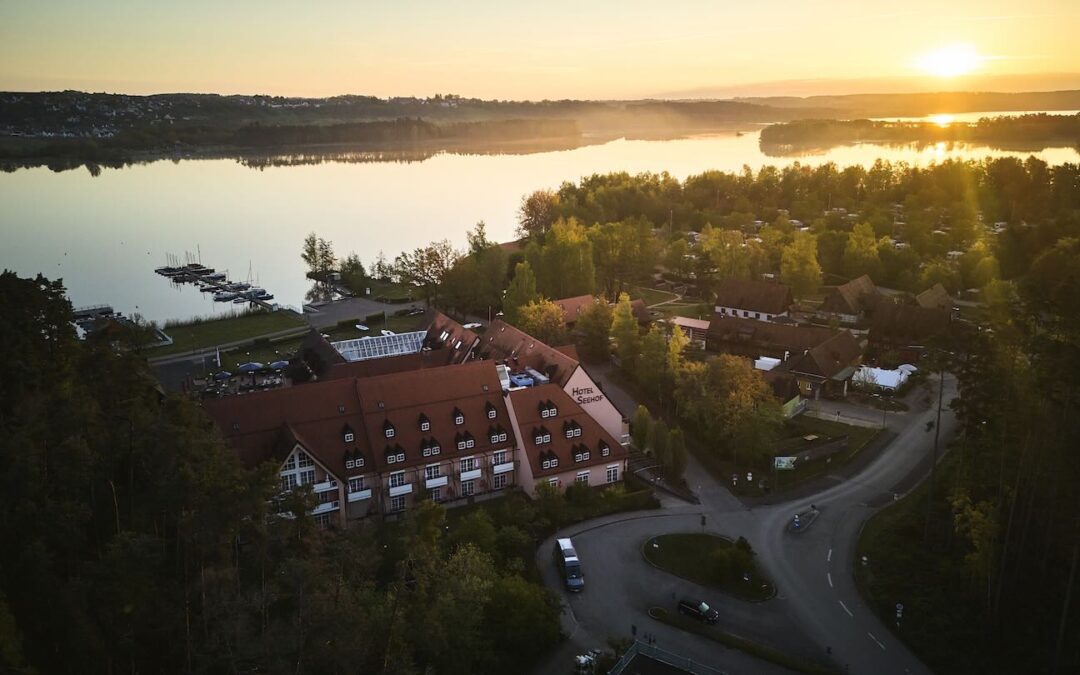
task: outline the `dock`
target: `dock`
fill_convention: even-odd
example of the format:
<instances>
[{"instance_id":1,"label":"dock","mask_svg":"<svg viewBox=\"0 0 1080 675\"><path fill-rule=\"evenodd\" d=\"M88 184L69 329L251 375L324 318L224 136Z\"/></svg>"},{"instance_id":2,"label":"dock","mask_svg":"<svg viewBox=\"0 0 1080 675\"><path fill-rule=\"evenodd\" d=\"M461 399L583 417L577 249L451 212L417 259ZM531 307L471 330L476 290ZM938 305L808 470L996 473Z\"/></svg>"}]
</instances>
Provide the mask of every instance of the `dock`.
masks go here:
<instances>
[{"instance_id":1,"label":"dock","mask_svg":"<svg viewBox=\"0 0 1080 675\"><path fill-rule=\"evenodd\" d=\"M259 306L270 311L277 311L278 305L269 301L275 297L262 289L252 289L250 284L230 281L223 273L216 272L214 268L206 267L198 263L187 263L155 268L154 272L178 284L190 283L199 286L201 291L232 295L226 300L219 300L215 297L215 301L235 303L235 299L242 298L244 302Z\"/></svg>"}]
</instances>

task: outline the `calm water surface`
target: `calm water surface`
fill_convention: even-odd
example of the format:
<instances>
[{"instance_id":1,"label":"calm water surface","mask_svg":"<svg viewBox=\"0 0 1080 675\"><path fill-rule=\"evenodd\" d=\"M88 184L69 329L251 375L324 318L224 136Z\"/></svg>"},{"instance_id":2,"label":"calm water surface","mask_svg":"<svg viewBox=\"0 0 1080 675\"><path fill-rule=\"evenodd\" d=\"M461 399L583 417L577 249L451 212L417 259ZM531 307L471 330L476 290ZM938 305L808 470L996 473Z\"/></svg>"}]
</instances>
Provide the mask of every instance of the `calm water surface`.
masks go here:
<instances>
[{"instance_id":1,"label":"calm water surface","mask_svg":"<svg viewBox=\"0 0 1080 675\"><path fill-rule=\"evenodd\" d=\"M948 159L1034 155L1051 164L1080 161L1080 153L1071 148L1051 148L1028 154L961 145L920 148L855 145L797 157L768 157L759 150L757 132L703 136L669 141L618 141L568 150L521 155L475 155L439 154L422 162L330 163L255 170L230 159L161 161L118 170L106 169L95 178L86 169L54 173L43 167L0 175L0 268L64 279L75 306L108 303L118 310L160 320L233 311L235 305L216 303L190 286L174 287L151 270L166 263L166 255L200 251L202 263L229 272L232 278L256 280L276 296L276 302L299 307L309 287L299 253L304 236L312 230L333 242L339 257L353 250L368 264L383 250L390 259L400 251L445 238L463 248L466 230L483 219L493 240L513 239L516 209L522 194L601 171L667 171L679 179L710 169L732 171L772 164L869 164L878 158L922 164Z\"/></svg>"}]
</instances>

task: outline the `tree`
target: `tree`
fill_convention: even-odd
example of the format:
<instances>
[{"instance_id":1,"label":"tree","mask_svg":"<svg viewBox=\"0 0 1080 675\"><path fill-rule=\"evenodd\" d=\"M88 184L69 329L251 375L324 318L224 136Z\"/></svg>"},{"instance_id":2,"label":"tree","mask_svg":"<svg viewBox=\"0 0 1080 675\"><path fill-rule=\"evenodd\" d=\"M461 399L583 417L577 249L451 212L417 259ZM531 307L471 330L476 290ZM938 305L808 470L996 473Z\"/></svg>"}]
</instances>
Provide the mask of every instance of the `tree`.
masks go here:
<instances>
[{"instance_id":1,"label":"tree","mask_svg":"<svg viewBox=\"0 0 1080 675\"><path fill-rule=\"evenodd\" d=\"M573 330L580 336L580 342L584 353L588 358L596 360L606 360L610 355L610 346L609 341L613 315L611 307L607 301L599 297L594 297L592 303L580 311Z\"/></svg>"},{"instance_id":2,"label":"tree","mask_svg":"<svg viewBox=\"0 0 1080 675\"><path fill-rule=\"evenodd\" d=\"M666 473L670 466L669 442L670 438L670 433L667 424L662 420L658 420L652 427L650 437L649 446L652 453L657 462L660 466L662 473Z\"/></svg>"},{"instance_id":3,"label":"tree","mask_svg":"<svg viewBox=\"0 0 1080 675\"><path fill-rule=\"evenodd\" d=\"M814 295L820 287L822 282L822 276L821 267L817 259L817 247L815 238L812 234L805 232L797 232L794 236L792 243L784 247L781 256L781 279L792 288L792 292L797 298L802 299Z\"/></svg>"},{"instance_id":4,"label":"tree","mask_svg":"<svg viewBox=\"0 0 1080 675\"><path fill-rule=\"evenodd\" d=\"M529 262L524 261L516 265L514 276L506 293L503 300L503 309L506 321L515 325L519 319L519 309L541 298L536 289L536 280Z\"/></svg>"},{"instance_id":5,"label":"tree","mask_svg":"<svg viewBox=\"0 0 1080 675\"><path fill-rule=\"evenodd\" d=\"M669 376L673 376L678 373L682 366L683 360L683 352L690 341L679 326L675 325L672 329L667 342L667 372Z\"/></svg>"},{"instance_id":6,"label":"tree","mask_svg":"<svg viewBox=\"0 0 1080 675\"><path fill-rule=\"evenodd\" d=\"M622 369L633 374L636 367L641 344L641 339L637 320L634 316L628 294L622 292L614 310L611 331L611 335L614 339L616 352Z\"/></svg>"},{"instance_id":7,"label":"tree","mask_svg":"<svg viewBox=\"0 0 1080 675\"><path fill-rule=\"evenodd\" d=\"M650 436L652 432L652 418L648 409L643 405L639 405L636 410L633 418L631 422L631 435L634 443L638 450L643 451L647 449Z\"/></svg>"},{"instance_id":8,"label":"tree","mask_svg":"<svg viewBox=\"0 0 1080 675\"><path fill-rule=\"evenodd\" d=\"M490 242L487 238L485 225L481 220L474 230L467 233L469 248L467 254L458 259L443 280L442 287L443 302L449 307L453 307L464 313L486 315L500 307L507 274L507 255L501 246Z\"/></svg>"},{"instance_id":9,"label":"tree","mask_svg":"<svg viewBox=\"0 0 1080 675\"><path fill-rule=\"evenodd\" d=\"M341 281L343 285L355 294L362 296L369 283L369 279L365 269L358 256L354 253L350 253L342 262L340 266Z\"/></svg>"},{"instance_id":10,"label":"tree","mask_svg":"<svg viewBox=\"0 0 1080 675\"><path fill-rule=\"evenodd\" d=\"M688 462L688 454L686 446L684 433L679 427L671 431L669 445L670 467L668 473L669 480L678 481L683 479Z\"/></svg>"},{"instance_id":11,"label":"tree","mask_svg":"<svg viewBox=\"0 0 1080 675\"><path fill-rule=\"evenodd\" d=\"M556 221L544 238L543 245L533 241L526 250L526 257L536 274L538 290L547 297L558 299L593 293L595 284L592 246L585 227L575 219Z\"/></svg>"},{"instance_id":12,"label":"tree","mask_svg":"<svg viewBox=\"0 0 1080 675\"><path fill-rule=\"evenodd\" d=\"M560 345L566 342L565 313L560 306L546 299L542 299L538 301L530 303L518 309L518 320L517 327L524 332L549 345Z\"/></svg>"},{"instance_id":13,"label":"tree","mask_svg":"<svg viewBox=\"0 0 1080 675\"><path fill-rule=\"evenodd\" d=\"M310 233L304 240L301 257L309 269L308 276L322 283L329 283L329 273L334 269L335 259L332 243L315 235L315 233Z\"/></svg>"},{"instance_id":14,"label":"tree","mask_svg":"<svg viewBox=\"0 0 1080 675\"><path fill-rule=\"evenodd\" d=\"M549 190L539 190L523 197L518 212L518 234L522 237L532 237L545 234L559 217L559 198L557 194Z\"/></svg>"},{"instance_id":15,"label":"tree","mask_svg":"<svg viewBox=\"0 0 1080 675\"><path fill-rule=\"evenodd\" d=\"M447 240L441 240L410 252L403 252L396 257L394 263L395 274L404 282L419 287L428 303L437 303L439 295L439 288L449 271L461 256Z\"/></svg>"},{"instance_id":16,"label":"tree","mask_svg":"<svg viewBox=\"0 0 1080 675\"><path fill-rule=\"evenodd\" d=\"M843 264L845 275L852 279L865 275L871 276L871 278L880 279L880 272L881 264L878 254L877 239L872 226L868 223L858 223L849 236L843 254Z\"/></svg>"}]
</instances>

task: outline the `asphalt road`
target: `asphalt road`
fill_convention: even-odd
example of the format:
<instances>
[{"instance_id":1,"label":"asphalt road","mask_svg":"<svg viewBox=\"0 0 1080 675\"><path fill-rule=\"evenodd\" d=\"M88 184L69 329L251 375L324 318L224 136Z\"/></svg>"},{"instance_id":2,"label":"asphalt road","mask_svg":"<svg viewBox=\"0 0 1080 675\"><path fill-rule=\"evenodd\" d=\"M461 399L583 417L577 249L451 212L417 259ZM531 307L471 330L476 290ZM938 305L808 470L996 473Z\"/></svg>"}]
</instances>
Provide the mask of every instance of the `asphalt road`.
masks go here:
<instances>
[{"instance_id":1,"label":"asphalt road","mask_svg":"<svg viewBox=\"0 0 1080 675\"><path fill-rule=\"evenodd\" d=\"M604 646L608 637L650 634L660 647L732 673L779 673L788 671L650 619L646 613L650 605L673 609L680 596L701 597L720 610L720 625L729 632L761 642L791 654L824 661L830 659L843 670L853 673L916 675L930 672L871 611L854 588L853 569L857 537L866 518L919 483L928 473L935 432L926 425L936 417L936 388L931 409L890 416L889 427L897 436L872 463L851 478L796 501L748 508L693 461L687 471L687 480L703 502L692 506L664 496L663 510L636 514L619 514L569 528L556 536L572 536L583 561L587 587L581 594L566 594L552 562L553 538L542 544L537 555L547 584L565 599L564 627L575 647ZM731 537L745 536L752 544L758 559L777 587L778 597L760 604L740 601L653 568L643 558L639 549L650 536L672 532L701 531L700 516L706 515L706 531ZM947 376L939 447L944 449L955 430L955 419L946 406L955 394L955 381ZM814 503L821 513L810 528L796 534L787 530L791 517Z\"/></svg>"}]
</instances>

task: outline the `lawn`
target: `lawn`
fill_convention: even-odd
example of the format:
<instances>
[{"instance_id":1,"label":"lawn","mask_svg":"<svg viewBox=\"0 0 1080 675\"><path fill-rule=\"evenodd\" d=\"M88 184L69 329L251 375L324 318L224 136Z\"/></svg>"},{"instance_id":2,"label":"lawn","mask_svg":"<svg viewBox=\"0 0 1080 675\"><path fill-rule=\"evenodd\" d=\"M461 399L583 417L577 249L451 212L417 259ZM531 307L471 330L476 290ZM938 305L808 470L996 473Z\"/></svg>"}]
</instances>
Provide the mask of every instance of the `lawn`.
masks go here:
<instances>
[{"instance_id":1,"label":"lawn","mask_svg":"<svg viewBox=\"0 0 1080 675\"><path fill-rule=\"evenodd\" d=\"M672 292L659 290L641 286L635 286L630 288L629 294L632 300L640 298L644 300L647 306L649 306L670 300L674 300L680 296Z\"/></svg>"},{"instance_id":2,"label":"lawn","mask_svg":"<svg viewBox=\"0 0 1080 675\"><path fill-rule=\"evenodd\" d=\"M239 316L198 322L164 328L165 332L173 339L174 344L154 349L150 354L151 358L211 348L219 345L246 340L253 340L259 336L307 326L303 320L288 312L255 312Z\"/></svg>"},{"instance_id":3,"label":"lawn","mask_svg":"<svg viewBox=\"0 0 1080 675\"><path fill-rule=\"evenodd\" d=\"M776 594L772 582L759 570L748 547L737 546L727 539L714 535L702 533L681 533L656 536L646 541L642 548L643 555L649 562L660 569L702 585L711 587L740 599L750 601L763 601Z\"/></svg>"},{"instance_id":4,"label":"lawn","mask_svg":"<svg viewBox=\"0 0 1080 675\"><path fill-rule=\"evenodd\" d=\"M410 285L378 280L370 280L368 286L371 291L369 298L390 302L404 302L417 299L419 289Z\"/></svg>"},{"instance_id":5,"label":"lawn","mask_svg":"<svg viewBox=\"0 0 1080 675\"><path fill-rule=\"evenodd\" d=\"M852 456L860 450L881 431L877 428L851 425L838 422L812 417L802 414L786 422L786 426L794 436L816 435L822 437L833 438L844 435L848 435L848 457Z\"/></svg>"}]
</instances>

